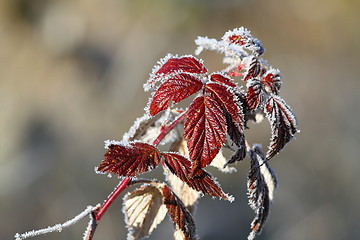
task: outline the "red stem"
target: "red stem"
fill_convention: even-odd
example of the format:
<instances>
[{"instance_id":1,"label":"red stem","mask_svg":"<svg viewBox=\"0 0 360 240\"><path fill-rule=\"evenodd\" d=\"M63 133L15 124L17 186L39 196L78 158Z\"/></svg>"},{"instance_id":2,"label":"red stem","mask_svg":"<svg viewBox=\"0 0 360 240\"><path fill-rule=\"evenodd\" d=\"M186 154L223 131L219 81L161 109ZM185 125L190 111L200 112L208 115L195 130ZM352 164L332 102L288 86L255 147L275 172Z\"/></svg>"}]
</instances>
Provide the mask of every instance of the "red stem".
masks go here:
<instances>
[{"instance_id":1,"label":"red stem","mask_svg":"<svg viewBox=\"0 0 360 240\"><path fill-rule=\"evenodd\" d=\"M95 218L96 222L100 221L103 215L109 207L122 191L127 187L131 180L131 178L127 177L122 180L122 181L105 201L103 205L101 207L96 213ZM152 143L156 147L170 131L180 122L184 119L186 115L186 111L179 115L177 119L176 119L168 126L162 128L160 133L158 136Z\"/></svg>"},{"instance_id":2,"label":"red stem","mask_svg":"<svg viewBox=\"0 0 360 240\"><path fill-rule=\"evenodd\" d=\"M97 222L100 221L101 218L108 208L122 191L126 188L128 184L131 180L132 179L128 177L122 180L122 181L112 193L106 200L98 212L97 212L95 217Z\"/></svg>"},{"instance_id":3,"label":"red stem","mask_svg":"<svg viewBox=\"0 0 360 240\"><path fill-rule=\"evenodd\" d=\"M180 122L185 118L187 111L184 111L179 115L177 119L176 119L168 126L162 128L160 134L158 136L152 143L154 146L157 146L170 131Z\"/></svg>"}]
</instances>

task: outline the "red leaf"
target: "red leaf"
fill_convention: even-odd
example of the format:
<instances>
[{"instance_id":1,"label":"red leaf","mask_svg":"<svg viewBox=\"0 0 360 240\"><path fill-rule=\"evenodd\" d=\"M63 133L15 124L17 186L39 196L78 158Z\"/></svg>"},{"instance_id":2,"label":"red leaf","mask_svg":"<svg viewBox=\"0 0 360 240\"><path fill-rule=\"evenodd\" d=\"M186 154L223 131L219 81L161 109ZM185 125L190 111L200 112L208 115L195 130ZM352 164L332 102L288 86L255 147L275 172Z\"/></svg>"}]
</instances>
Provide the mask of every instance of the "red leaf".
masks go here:
<instances>
[{"instance_id":1,"label":"red leaf","mask_svg":"<svg viewBox=\"0 0 360 240\"><path fill-rule=\"evenodd\" d=\"M101 162L98 168L98 171L116 174L120 176L124 176L131 177L136 175L142 173L149 171L153 169L159 164L160 160L160 154L156 147L146 143L136 142L132 142L129 146L119 145L110 145L107 152L105 153L104 158Z\"/></svg>"},{"instance_id":2,"label":"red leaf","mask_svg":"<svg viewBox=\"0 0 360 240\"><path fill-rule=\"evenodd\" d=\"M235 161L241 161L245 157L246 153L245 141L244 132L244 119L240 99L237 98L238 93L236 88L232 88L232 91L228 88L222 85L215 83L208 83L206 86L206 94L208 94L214 99L221 105L227 120L227 131L232 141L237 145L238 149L228 162L228 163L232 163Z\"/></svg>"},{"instance_id":3,"label":"red leaf","mask_svg":"<svg viewBox=\"0 0 360 240\"><path fill-rule=\"evenodd\" d=\"M223 110L225 110L231 117L231 118L235 125L239 127L239 130L243 131L243 117L242 110L240 104L235 94L236 90L236 88L231 89L234 91L230 91L227 87L220 84L214 83L208 83L206 86L206 94L210 95L212 99L219 103Z\"/></svg>"},{"instance_id":4,"label":"red leaf","mask_svg":"<svg viewBox=\"0 0 360 240\"><path fill-rule=\"evenodd\" d=\"M210 96L201 96L194 99L188 110L184 126L184 138L188 141L189 157L194 161L193 165L194 173L197 168L202 168L210 164L220 150L225 140L226 130L226 120L220 104Z\"/></svg>"},{"instance_id":5,"label":"red leaf","mask_svg":"<svg viewBox=\"0 0 360 240\"><path fill-rule=\"evenodd\" d=\"M167 208L169 214L177 228L182 231L183 235L185 236L185 240L193 240L197 239L196 237L196 233L195 224L192 215L182 202L170 189L170 188L165 185L163 188L163 201Z\"/></svg>"},{"instance_id":6,"label":"red leaf","mask_svg":"<svg viewBox=\"0 0 360 240\"><path fill-rule=\"evenodd\" d=\"M150 106L150 114L155 115L161 111L167 109L169 106L169 102L172 101L176 103L182 100L199 91L203 85L202 81L195 77L188 74L182 73L174 76L169 79L160 85L152 99Z\"/></svg>"},{"instance_id":7,"label":"red leaf","mask_svg":"<svg viewBox=\"0 0 360 240\"><path fill-rule=\"evenodd\" d=\"M191 56L180 56L182 57L174 56L169 54L169 55L159 61L159 65L154 69L146 85L147 87L152 85L161 78L168 76L174 73L180 72L184 73L203 74L207 72L206 68L201 61L190 55Z\"/></svg>"},{"instance_id":8,"label":"red leaf","mask_svg":"<svg viewBox=\"0 0 360 240\"><path fill-rule=\"evenodd\" d=\"M227 41L232 44L239 45L243 45L245 44L247 39L240 35L234 34L235 35L228 36Z\"/></svg>"},{"instance_id":9,"label":"red leaf","mask_svg":"<svg viewBox=\"0 0 360 240\"><path fill-rule=\"evenodd\" d=\"M286 144L292 139L293 139L294 135L297 131L297 123L296 118L294 114L290 108L283 99L278 96L271 96L268 100L265 105L264 111L269 121L271 126L272 134L270 145L267 154L267 159L270 159L280 151L281 151Z\"/></svg>"},{"instance_id":10,"label":"red leaf","mask_svg":"<svg viewBox=\"0 0 360 240\"><path fill-rule=\"evenodd\" d=\"M267 92L272 93L278 96L281 85L280 75L278 71L274 71L273 69L273 72L268 72L265 77L262 78L261 81L264 85Z\"/></svg>"},{"instance_id":11,"label":"red leaf","mask_svg":"<svg viewBox=\"0 0 360 240\"><path fill-rule=\"evenodd\" d=\"M228 197L214 180L212 176L206 171L202 169L198 170L193 178L189 177L191 173L191 162L187 159L179 154L169 153L163 153L162 156L164 157L165 161L164 160L165 165L170 171L184 182L190 187L205 194L207 194L211 196L218 197L231 201L232 199Z\"/></svg>"},{"instance_id":12,"label":"red leaf","mask_svg":"<svg viewBox=\"0 0 360 240\"><path fill-rule=\"evenodd\" d=\"M266 95L262 84L259 80L255 79L251 79L247 84L247 88L246 99L248 107L252 110L255 110L262 106L264 103L264 102Z\"/></svg>"},{"instance_id":13,"label":"red leaf","mask_svg":"<svg viewBox=\"0 0 360 240\"><path fill-rule=\"evenodd\" d=\"M215 82L231 87L235 88L236 86L236 85L233 80L227 77L222 74L216 73L218 74L211 74L210 76L210 80L214 82Z\"/></svg>"},{"instance_id":14,"label":"red leaf","mask_svg":"<svg viewBox=\"0 0 360 240\"><path fill-rule=\"evenodd\" d=\"M252 60L252 61L247 72L247 74L243 80L246 81L250 79L255 78L259 75L262 69L261 70L261 65L257 58L254 57Z\"/></svg>"},{"instance_id":15,"label":"red leaf","mask_svg":"<svg viewBox=\"0 0 360 240\"><path fill-rule=\"evenodd\" d=\"M249 171L247 186L248 190L249 204L251 208L255 211L256 215L254 219L251 224L252 231L247 239L251 240L255 238L255 235L260 234L263 227L269 215L271 203L273 199L273 195L277 184L276 176L274 172L266 161L264 153L263 153L260 145L254 145L252 149L249 150L250 162L250 173Z\"/></svg>"}]
</instances>

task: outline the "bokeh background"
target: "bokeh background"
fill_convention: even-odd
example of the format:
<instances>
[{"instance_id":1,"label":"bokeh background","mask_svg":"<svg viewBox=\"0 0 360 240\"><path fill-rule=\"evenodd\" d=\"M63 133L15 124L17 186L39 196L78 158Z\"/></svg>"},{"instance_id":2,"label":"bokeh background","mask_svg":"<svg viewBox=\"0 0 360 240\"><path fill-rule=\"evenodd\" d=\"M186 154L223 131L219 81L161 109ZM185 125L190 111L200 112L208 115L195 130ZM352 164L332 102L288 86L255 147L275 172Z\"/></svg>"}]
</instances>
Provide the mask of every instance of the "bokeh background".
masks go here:
<instances>
[{"instance_id":1,"label":"bokeh background","mask_svg":"<svg viewBox=\"0 0 360 240\"><path fill-rule=\"evenodd\" d=\"M360 2L347 0L151 0L13 0L0 2L0 239L12 239L15 233L41 228L68 220L86 207L103 201L117 184L118 179L95 174L94 167L98 165L104 153L103 141L107 139L120 139L136 118L142 115L149 96L142 88L154 64L168 53L191 54L195 48L194 39L198 36L220 37L228 30L242 26L248 27L267 49L264 57L273 66L280 69L283 76L281 95L293 109L297 115L301 132L271 163L277 174L279 182L270 218L261 236L256 239L297 240L310 239L325 240L360 239L360 188L359 184L360 160L360 114L359 110ZM245 161L236 165L237 173L225 175L212 170L225 190L236 196L236 202L230 203L205 197L200 200L195 217L198 233L202 240L225 239L246 239L254 214L247 205L246 180L249 164ZM95 239L127 239L120 198L108 211L98 227ZM53 233L35 239L81 239L88 218L61 233ZM252 125L247 134L251 140L267 146L270 135L268 123L264 122L257 126ZM171 239L172 224L168 218L154 232L150 239ZM204 53L205 64L211 71L222 68L220 54Z\"/></svg>"}]
</instances>

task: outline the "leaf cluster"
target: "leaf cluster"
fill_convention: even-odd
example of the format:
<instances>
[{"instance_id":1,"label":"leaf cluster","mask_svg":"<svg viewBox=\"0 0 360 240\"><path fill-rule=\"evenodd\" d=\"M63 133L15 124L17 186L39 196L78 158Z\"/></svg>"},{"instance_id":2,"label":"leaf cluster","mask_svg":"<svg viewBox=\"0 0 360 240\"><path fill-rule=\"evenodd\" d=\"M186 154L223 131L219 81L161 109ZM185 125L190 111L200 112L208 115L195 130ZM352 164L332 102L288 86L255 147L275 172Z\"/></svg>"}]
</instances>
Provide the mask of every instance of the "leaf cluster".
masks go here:
<instances>
[{"instance_id":1,"label":"leaf cluster","mask_svg":"<svg viewBox=\"0 0 360 240\"><path fill-rule=\"evenodd\" d=\"M129 230L129 239L138 239L148 236L168 212L175 225L175 239L196 239L195 223L192 217L192 210L200 195L199 193L232 201L234 199L225 193L208 170L203 169L209 165L214 165L227 171L232 169L227 165L242 161L248 153L250 160L250 167L247 186L250 207L254 210L256 215L251 225L250 240L260 233L268 216L277 182L276 177L268 162L272 158L283 149L298 131L296 118L292 110L279 95L282 82L279 70L272 67L261 57L265 51L260 42L244 28L238 28L225 33L221 40L198 37L195 42L198 46L197 54L204 50L212 50L224 54L224 62L229 66L222 71L211 72L206 68L203 61L191 55L179 56L169 54L158 62L144 86L145 90L152 93L144 116L138 119L121 141L111 141L106 144L107 151L97 170L106 173L115 174L121 177L132 178L132 183L146 183L125 196L124 201L124 210ZM256 144L252 146L246 141L245 132L249 120L256 121L258 115L265 115L271 127L271 138L267 152L263 153L261 146ZM144 181L134 179L139 175L157 168L161 164L167 176L167 182L160 182L152 180ZM174 105L191 97L191 104L185 110L175 109ZM223 148L234 152L227 161L222 154ZM161 143L170 146L168 151L162 151L157 147Z\"/></svg>"}]
</instances>

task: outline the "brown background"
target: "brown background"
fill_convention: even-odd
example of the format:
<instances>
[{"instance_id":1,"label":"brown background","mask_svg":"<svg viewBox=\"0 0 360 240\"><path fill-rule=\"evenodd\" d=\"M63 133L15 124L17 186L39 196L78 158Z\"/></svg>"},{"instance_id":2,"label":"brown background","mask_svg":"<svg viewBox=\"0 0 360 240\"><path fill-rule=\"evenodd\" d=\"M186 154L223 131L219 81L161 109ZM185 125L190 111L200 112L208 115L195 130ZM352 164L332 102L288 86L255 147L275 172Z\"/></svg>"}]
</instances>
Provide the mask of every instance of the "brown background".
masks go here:
<instances>
[{"instance_id":1,"label":"brown background","mask_svg":"<svg viewBox=\"0 0 360 240\"><path fill-rule=\"evenodd\" d=\"M194 39L198 36L221 37L225 31L242 26L248 27L267 49L265 57L273 67L280 69L283 76L281 95L293 109L297 115L301 132L271 163L279 178L279 184L269 222L259 239L294 240L312 239L323 240L360 239L360 188L358 184L360 167L359 60L360 54L359 1L343 0L271 0L92 0L12 0L0 2L0 239L11 239L15 233L48 226L69 219L86 207L103 201L116 185L119 180L94 173L94 168L100 161L104 152L103 141L107 139L119 139L137 117L141 116L149 95L141 89L154 64L168 53L191 54L195 48ZM201 239L245 239L254 214L247 205L245 180L248 169L248 161L236 165L238 172L229 176L214 172L224 189L237 197L233 204L205 197L201 199L195 218ZM110 209L99 226L95 239L126 239L126 233L119 199ZM87 223L87 219L67 230L35 239L80 239ZM265 122L246 131L251 142L259 142L267 147L270 127ZM150 239L171 239L172 225L167 219L154 233ZM221 69L220 56L216 54L204 54L206 66L211 70ZM158 171L150 177L163 175Z\"/></svg>"}]
</instances>

